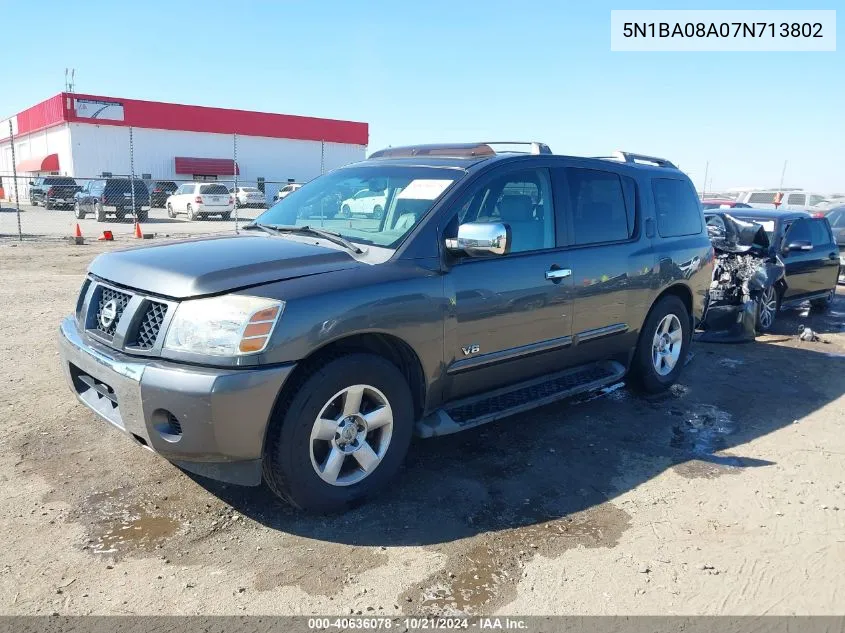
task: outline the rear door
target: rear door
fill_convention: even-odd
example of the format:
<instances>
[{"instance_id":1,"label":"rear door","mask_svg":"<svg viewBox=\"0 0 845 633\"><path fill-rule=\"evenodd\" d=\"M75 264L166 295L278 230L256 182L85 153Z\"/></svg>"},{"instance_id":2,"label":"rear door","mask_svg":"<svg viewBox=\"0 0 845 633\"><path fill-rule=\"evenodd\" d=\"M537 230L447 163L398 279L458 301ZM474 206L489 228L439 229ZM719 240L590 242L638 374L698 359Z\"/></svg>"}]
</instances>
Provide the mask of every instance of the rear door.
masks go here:
<instances>
[{"instance_id":1,"label":"rear door","mask_svg":"<svg viewBox=\"0 0 845 633\"><path fill-rule=\"evenodd\" d=\"M196 185L192 184L183 184L176 193L174 208L176 212L186 213L188 204L192 201L194 190Z\"/></svg>"},{"instance_id":2,"label":"rear door","mask_svg":"<svg viewBox=\"0 0 845 633\"><path fill-rule=\"evenodd\" d=\"M655 265L656 258L649 239L639 237L637 213L638 187L636 181L608 164L607 168L583 167L574 162L569 166L553 169L556 205L565 209L567 243L572 274L572 328L574 344L572 360L577 364L612 357L634 346L642 315L648 308L649 292L636 291L648 285L645 281Z\"/></svg>"}]
</instances>

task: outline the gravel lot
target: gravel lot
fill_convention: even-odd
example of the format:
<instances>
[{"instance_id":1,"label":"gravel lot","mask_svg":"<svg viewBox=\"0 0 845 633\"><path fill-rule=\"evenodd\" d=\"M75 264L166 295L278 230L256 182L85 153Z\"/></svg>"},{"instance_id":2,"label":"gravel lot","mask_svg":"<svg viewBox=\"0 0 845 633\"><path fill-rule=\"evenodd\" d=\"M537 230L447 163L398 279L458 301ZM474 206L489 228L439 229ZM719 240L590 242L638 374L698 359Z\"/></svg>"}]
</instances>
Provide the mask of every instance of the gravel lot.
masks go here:
<instances>
[{"instance_id":1,"label":"gravel lot","mask_svg":"<svg viewBox=\"0 0 845 633\"><path fill-rule=\"evenodd\" d=\"M0 479L0 610L7 614L196 614L398 614L403 613L608 614L835 614L845 603L842 563L845 556L845 297L841 293L829 315L781 312L776 332L744 346L697 345L679 384L662 397L643 398L622 387L599 396L547 407L451 437L416 442L398 481L385 496L347 515L327 518L305 517L276 502L267 490L226 486L189 476L132 443L73 400L60 371L54 340L60 318L71 311L87 265L99 251L137 243L122 237L132 226L112 224L119 241L72 246L53 240L0 240L0 353ZM28 234L63 236L72 214L39 210L22 213ZM144 230L173 235L229 228L229 223L165 221L157 210ZM828 342L804 343L795 338L799 324L808 324ZM0 233L8 234L15 214L0 213ZM87 219L82 229L90 238L103 229Z\"/></svg>"}]
</instances>

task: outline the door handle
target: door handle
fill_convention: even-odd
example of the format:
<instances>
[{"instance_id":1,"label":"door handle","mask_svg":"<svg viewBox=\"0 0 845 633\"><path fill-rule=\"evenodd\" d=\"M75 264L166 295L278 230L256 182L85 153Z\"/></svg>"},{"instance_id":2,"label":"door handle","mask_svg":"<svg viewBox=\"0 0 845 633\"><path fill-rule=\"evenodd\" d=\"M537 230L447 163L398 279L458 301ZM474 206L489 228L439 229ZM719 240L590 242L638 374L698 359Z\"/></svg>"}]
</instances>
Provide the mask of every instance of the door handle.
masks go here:
<instances>
[{"instance_id":1,"label":"door handle","mask_svg":"<svg viewBox=\"0 0 845 633\"><path fill-rule=\"evenodd\" d=\"M569 277L572 273L572 269L552 269L545 272L545 278L548 280L557 280Z\"/></svg>"}]
</instances>

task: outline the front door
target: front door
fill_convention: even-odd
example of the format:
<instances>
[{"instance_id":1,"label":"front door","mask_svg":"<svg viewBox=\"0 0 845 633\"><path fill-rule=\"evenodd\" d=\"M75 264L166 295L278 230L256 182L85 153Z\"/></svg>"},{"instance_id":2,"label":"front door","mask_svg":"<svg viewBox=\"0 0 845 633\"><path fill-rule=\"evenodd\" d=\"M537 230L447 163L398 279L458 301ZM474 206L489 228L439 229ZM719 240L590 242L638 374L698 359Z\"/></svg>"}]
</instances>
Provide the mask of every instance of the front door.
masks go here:
<instances>
[{"instance_id":1,"label":"front door","mask_svg":"<svg viewBox=\"0 0 845 633\"><path fill-rule=\"evenodd\" d=\"M545 169L512 169L492 174L460 203L446 231L456 233L459 223L478 222L504 223L510 227L511 247L509 255L459 258L445 276L445 292L452 306L445 333L446 399L453 400L540 375L565 367L567 350L571 342L571 281L567 251L558 247L555 212L549 171Z\"/></svg>"},{"instance_id":2,"label":"front door","mask_svg":"<svg viewBox=\"0 0 845 633\"><path fill-rule=\"evenodd\" d=\"M839 255L838 248L826 218L814 218L809 220L812 244L817 263L811 286L813 294L824 293L836 287L838 281L839 265Z\"/></svg>"},{"instance_id":3,"label":"front door","mask_svg":"<svg viewBox=\"0 0 845 633\"><path fill-rule=\"evenodd\" d=\"M781 257L785 265L787 288L783 296L783 300L788 301L798 300L813 293L819 273L819 255L812 246L812 237L810 219L800 218L793 221L787 229L783 242L784 249L782 252Z\"/></svg>"}]
</instances>

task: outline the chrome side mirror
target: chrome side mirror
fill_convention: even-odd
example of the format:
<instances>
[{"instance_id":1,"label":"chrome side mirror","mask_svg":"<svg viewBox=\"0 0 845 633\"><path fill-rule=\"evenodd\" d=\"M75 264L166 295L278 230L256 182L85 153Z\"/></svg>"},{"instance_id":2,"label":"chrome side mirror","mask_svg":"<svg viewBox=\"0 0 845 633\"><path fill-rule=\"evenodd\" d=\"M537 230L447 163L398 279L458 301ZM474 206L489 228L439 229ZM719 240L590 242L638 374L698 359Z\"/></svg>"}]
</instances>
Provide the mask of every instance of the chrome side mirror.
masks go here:
<instances>
[{"instance_id":1,"label":"chrome side mirror","mask_svg":"<svg viewBox=\"0 0 845 633\"><path fill-rule=\"evenodd\" d=\"M459 226L457 238L453 239L446 239L446 248L450 251L464 253L470 256L503 255L509 253L512 241L510 228L507 224L499 223L466 223Z\"/></svg>"}]
</instances>

